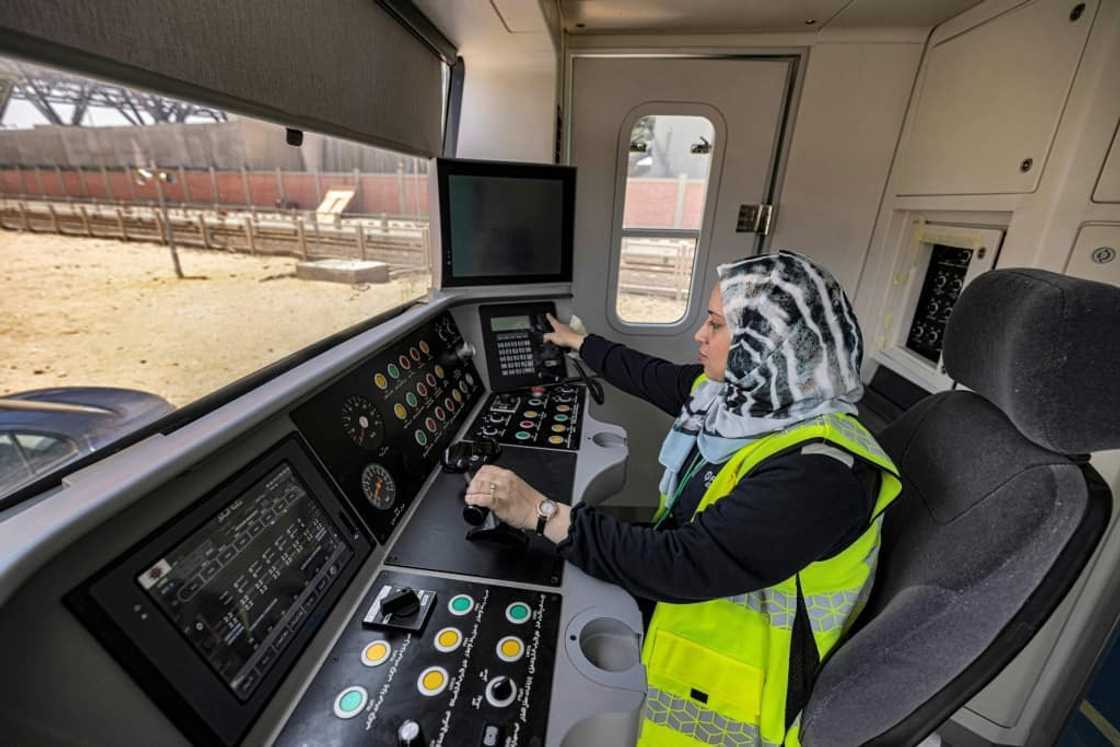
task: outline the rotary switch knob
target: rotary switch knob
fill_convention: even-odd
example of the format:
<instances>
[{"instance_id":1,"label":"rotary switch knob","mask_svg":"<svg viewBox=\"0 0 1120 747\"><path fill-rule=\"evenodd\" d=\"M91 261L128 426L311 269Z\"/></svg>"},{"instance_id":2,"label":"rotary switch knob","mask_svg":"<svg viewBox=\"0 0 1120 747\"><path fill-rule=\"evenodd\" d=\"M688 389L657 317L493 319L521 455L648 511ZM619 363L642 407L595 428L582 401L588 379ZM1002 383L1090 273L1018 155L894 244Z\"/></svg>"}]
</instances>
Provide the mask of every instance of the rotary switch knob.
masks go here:
<instances>
[{"instance_id":1,"label":"rotary switch knob","mask_svg":"<svg viewBox=\"0 0 1120 747\"><path fill-rule=\"evenodd\" d=\"M398 747L425 747L422 731L420 726L415 720L405 720L399 728L397 733L398 739Z\"/></svg>"}]
</instances>

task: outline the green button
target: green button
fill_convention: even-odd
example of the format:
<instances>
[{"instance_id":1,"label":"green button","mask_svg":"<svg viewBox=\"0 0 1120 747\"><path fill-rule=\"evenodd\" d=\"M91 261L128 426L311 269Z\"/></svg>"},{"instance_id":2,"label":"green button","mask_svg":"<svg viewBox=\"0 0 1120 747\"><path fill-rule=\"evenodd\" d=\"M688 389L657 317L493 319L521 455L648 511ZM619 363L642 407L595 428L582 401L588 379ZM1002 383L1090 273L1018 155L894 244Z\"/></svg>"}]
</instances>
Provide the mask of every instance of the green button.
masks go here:
<instances>
[{"instance_id":1,"label":"green button","mask_svg":"<svg viewBox=\"0 0 1120 747\"><path fill-rule=\"evenodd\" d=\"M558 422L565 422L568 420L568 416L561 414L559 414L554 416L554 420Z\"/></svg>"},{"instance_id":2,"label":"green button","mask_svg":"<svg viewBox=\"0 0 1120 747\"><path fill-rule=\"evenodd\" d=\"M452 612L463 613L469 611L473 604L471 598L465 595L458 595L451 600L450 605Z\"/></svg>"},{"instance_id":3,"label":"green button","mask_svg":"<svg viewBox=\"0 0 1120 747\"><path fill-rule=\"evenodd\" d=\"M396 365L392 364L387 365L387 370L390 376L394 379L399 378L400 372Z\"/></svg>"},{"instance_id":4,"label":"green button","mask_svg":"<svg viewBox=\"0 0 1120 747\"><path fill-rule=\"evenodd\" d=\"M342 697L339 703L340 709L348 712L356 710L361 706L362 699L361 694L355 691L350 691Z\"/></svg>"},{"instance_id":5,"label":"green button","mask_svg":"<svg viewBox=\"0 0 1120 747\"><path fill-rule=\"evenodd\" d=\"M406 400L410 407L416 407L418 401L416 395L409 391L406 395Z\"/></svg>"},{"instance_id":6,"label":"green button","mask_svg":"<svg viewBox=\"0 0 1120 747\"><path fill-rule=\"evenodd\" d=\"M510 606L508 612L509 616L513 621L518 622L523 621L529 617L530 613L528 606L523 603L515 603Z\"/></svg>"},{"instance_id":7,"label":"green button","mask_svg":"<svg viewBox=\"0 0 1120 747\"><path fill-rule=\"evenodd\" d=\"M531 434L525 431L519 431L515 433L515 437L519 440L527 440L531 438Z\"/></svg>"},{"instance_id":8,"label":"green button","mask_svg":"<svg viewBox=\"0 0 1120 747\"><path fill-rule=\"evenodd\" d=\"M422 431L418 430L415 433L415 438L418 443L422 446L426 446L428 442L427 436Z\"/></svg>"}]
</instances>

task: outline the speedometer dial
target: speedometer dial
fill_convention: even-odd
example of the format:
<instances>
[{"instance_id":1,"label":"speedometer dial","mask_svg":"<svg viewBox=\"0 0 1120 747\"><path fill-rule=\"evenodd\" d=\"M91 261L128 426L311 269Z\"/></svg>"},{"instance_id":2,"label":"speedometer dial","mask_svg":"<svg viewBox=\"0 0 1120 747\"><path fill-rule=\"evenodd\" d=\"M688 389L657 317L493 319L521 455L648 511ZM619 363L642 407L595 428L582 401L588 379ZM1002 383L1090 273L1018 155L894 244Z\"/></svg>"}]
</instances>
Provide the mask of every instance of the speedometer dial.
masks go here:
<instances>
[{"instance_id":1,"label":"speedometer dial","mask_svg":"<svg viewBox=\"0 0 1120 747\"><path fill-rule=\"evenodd\" d=\"M355 395L346 399L343 405L341 419L344 430L357 446L367 450L374 450L380 446L383 438L384 428L381 418L372 402L364 397Z\"/></svg>"},{"instance_id":2,"label":"speedometer dial","mask_svg":"<svg viewBox=\"0 0 1120 747\"><path fill-rule=\"evenodd\" d=\"M387 510L392 507L396 499L396 484L388 470L382 465L375 463L371 463L364 468L361 477L361 487L366 498L374 508L381 510Z\"/></svg>"}]
</instances>

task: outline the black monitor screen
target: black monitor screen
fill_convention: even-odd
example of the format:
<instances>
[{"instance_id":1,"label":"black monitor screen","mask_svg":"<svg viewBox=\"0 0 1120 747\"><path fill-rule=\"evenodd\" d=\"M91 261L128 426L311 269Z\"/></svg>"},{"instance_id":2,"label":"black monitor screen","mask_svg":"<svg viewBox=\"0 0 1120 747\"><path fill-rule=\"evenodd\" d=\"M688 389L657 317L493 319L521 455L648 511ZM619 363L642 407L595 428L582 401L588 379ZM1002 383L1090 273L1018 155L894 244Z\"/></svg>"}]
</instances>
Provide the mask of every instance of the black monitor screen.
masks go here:
<instances>
[{"instance_id":1,"label":"black monitor screen","mask_svg":"<svg viewBox=\"0 0 1120 747\"><path fill-rule=\"evenodd\" d=\"M136 580L194 648L242 701L248 698L290 640L293 632L326 591L353 551L286 461L282 463L142 573Z\"/></svg>"},{"instance_id":2,"label":"black monitor screen","mask_svg":"<svg viewBox=\"0 0 1120 747\"><path fill-rule=\"evenodd\" d=\"M571 245L574 190L574 169L566 167L460 161L440 161L440 199L444 261L444 285L570 281L571 277Z\"/></svg>"}]
</instances>

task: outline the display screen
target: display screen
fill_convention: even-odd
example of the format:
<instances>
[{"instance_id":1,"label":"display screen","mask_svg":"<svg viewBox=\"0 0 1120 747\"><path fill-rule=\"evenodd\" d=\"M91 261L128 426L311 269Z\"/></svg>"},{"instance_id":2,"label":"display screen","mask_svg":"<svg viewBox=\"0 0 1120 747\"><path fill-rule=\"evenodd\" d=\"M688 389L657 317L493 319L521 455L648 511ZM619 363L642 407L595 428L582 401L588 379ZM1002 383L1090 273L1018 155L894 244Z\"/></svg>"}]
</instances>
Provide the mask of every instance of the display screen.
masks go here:
<instances>
[{"instance_id":1,"label":"display screen","mask_svg":"<svg viewBox=\"0 0 1120 747\"><path fill-rule=\"evenodd\" d=\"M283 462L147 569L135 580L242 702L247 700L354 552L337 530L318 501L311 496L288 462Z\"/></svg>"},{"instance_id":2,"label":"display screen","mask_svg":"<svg viewBox=\"0 0 1120 747\"><path fill-rule=\"evenodd\" d=\"M490 327L493 332L500 332L526 330L531 329L530 318L527 316L501 317L495 317L490 320Z\"/></svg>"},{"instance_id":3,"label":"display screen","mask_svg":"<svg viewBox=\"0 0 1120 747\"><path fill-rule=\"evenodd\" d=\"M559 275L563 269L564 215L565 185L561 179L482 176L451 174L447 180L451 248L451 267L453 275L460 278L470 277Z\"/></svg>"}]
</instances>

